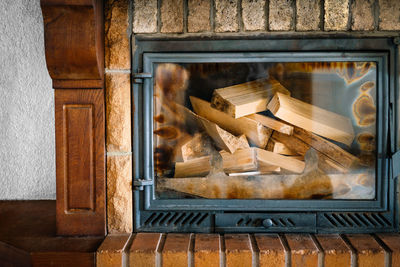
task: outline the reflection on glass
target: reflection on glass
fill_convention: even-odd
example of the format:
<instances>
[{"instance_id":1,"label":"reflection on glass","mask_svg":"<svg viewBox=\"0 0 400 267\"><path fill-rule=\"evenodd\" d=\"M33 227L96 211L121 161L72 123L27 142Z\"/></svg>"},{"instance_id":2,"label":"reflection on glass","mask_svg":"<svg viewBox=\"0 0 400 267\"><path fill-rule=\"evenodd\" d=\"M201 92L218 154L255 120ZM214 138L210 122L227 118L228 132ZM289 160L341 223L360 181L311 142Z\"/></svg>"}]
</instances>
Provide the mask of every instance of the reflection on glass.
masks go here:
<instances>
[{"instance_id":1,"label":"reflection on glass","mask_svg":"<svg viewBox=\"0 0 400 267\"><path fill-rule=\"evenodd\" d=\"M304 62L299 63L208 63L176 64L164 63L155 65L154 94L154 167L157 198L287 199L375 199L376 64L372 62Z\"/></svg>"}]
</instances>

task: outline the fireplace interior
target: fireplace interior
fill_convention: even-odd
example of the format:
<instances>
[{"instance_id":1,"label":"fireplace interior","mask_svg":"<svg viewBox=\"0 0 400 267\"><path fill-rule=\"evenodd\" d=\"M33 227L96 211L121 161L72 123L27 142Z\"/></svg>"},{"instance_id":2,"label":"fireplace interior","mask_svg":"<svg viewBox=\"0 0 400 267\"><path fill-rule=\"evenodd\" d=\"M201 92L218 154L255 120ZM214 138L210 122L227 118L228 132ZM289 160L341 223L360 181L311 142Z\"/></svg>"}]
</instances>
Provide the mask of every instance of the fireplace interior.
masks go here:
<instances>
[{"instance_id":1,"label":"fireplace interior","mask_svg":"<svg viewBox=\"0 0 400 267\"><path fill-rule=\"evenodd\" d=\"M174 39L170 40L147 39L143 37L136 40L134 85L134 135L135 170L134 174L136 231L275 232L357 232L390 231L396 228L395 182L392 178L392 157L396 138L391 113L395 105L393 76L395 60L392 40L382 38L368 39L346 38L313 39L197 40Z\"/></svg>"}]
</instances>

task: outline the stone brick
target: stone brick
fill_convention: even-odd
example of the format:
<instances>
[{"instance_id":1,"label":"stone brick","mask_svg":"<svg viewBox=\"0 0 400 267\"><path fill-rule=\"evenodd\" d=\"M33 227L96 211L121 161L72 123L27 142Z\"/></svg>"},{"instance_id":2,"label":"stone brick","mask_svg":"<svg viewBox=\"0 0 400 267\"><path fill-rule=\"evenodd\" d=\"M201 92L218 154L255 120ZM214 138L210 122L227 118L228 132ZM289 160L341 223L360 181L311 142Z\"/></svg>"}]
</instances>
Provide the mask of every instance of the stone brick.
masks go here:
<instances>
[{"instance_id":1,"label":"stone brick","mask_svg":"<svg viewBox=\"0 0 400 267\"><path fill-rule=\"evenodd\" d=\"M325 0L324 3L325 16L324 20L325 22L324 27L325 31L345 31L348 29L349 11L349 0Z\"/></svg>"},{"instance_id":2,"label":"stone brick","mask_svg":"<svg viewBox=\"0 0 400 267\"><path fill-rule=\"evenodd\" d=\"M157 32L157 0L134 0L133 26L133 33L153 33Z\"/></svg>"},{"instance_id":3,"label":"stone brick","mask_svg":"<svg viewBox=\"0 0 400 267\"><path fill-rule=\"evenodd\" d=\"M320 30L321 20L321 0L296 0L296 31L311 31Z\"/></svg>"},{"instance_id":4,"label":"stone brick","mask_svg":"<svg viewBox=\"0 0 400 267\"><path fill-rule=\"evenodd\" d=\"M326 267L347 266L351 266L351 251L346 244L339 235L317 235L316 237L322 248L324 253L324 266Z\"/></svg>"},{"instance_id":5,"label":"stone brick","mask_svg":"<svg viewBox=\"0 0 400 267\"><path fill-rule=\"evenodd\" d=\"M130 154L126 156L107 156L107 209L108 227L109 233L130 233L132 229L132 160Z\"/></svg>"},{"instance_id":6,"label":"stone brick","mask_svg":"<svg viewBox=\"0 0 400 267\"><path fill-rule=\"evenodd\" d=\"M372 236L365 234L355 234L353 235L346 235L351 244L357 252L357 256L358 266L369 267L376 267L385 266L385 251L377 242Z\"/></svg>"},{"instance_id":7,"label":"stone brick","mask_svg":"<svg viewBox=\"0 0 400 267\"><path fill-rule=\"evenodd\" d=\"M211 5L210 0L188 0L188 32L200 32L209 31L211 30L210 17L210 13Z\"/></svg>"},{"instance_id":8,"label":"stone brick","mask_svg":"<svg viewBox=\"0 0 400 267\"><path fill-rule=\"evenodd\" d=\"M351 29L355 31L374 30L374 0L354 0L351 6L352 21L351 22Z\"/></svg>"},{"instance_id":9,"label":"stone brick","mask_svg":"<svg viewBox=\"0 0 400 267\"><path fill-rule=\"evenodd\" d=\"M247 234L225 234L225 246L226 262L226 266L233 267L252 266L252 251L251 251L249 235Z\"/></svg>"},{"instance_id":10,"label":"stone brick","mask_svg":"<svg viewBox=\"0 0 400 267\"><path fill-rule=\"evenodd\" d=\"M183 32L183 0L161 0L161 32L164 33L179 33Z\"/></svg>"},{"instance_id":11,"label":"stone brick","mask_svg":"<svg viewBox=\"0 0 400 267\"><path fill-rule=\"evenodd\" d=\"M264 0L242 0L242 18L243 22L244 30L249 31L265 30L265 26L266 18L265 14L266 6L266 1Z\"/></svg>"},{"instance_id":12,"label":"stone brick","mask_svg":"<svg viewBox=\"0 0 400 267\"><path fill-rule=\"evenodd\" d=\"M396 0L379 0L379 8L380 12L379 17L379 29L382 30L400 30L400 1Z\"/></svg>"},{"instance_id":13,"label":"stone brick","mask_svg":"<svg viewBox=\"0 0 400 267\"><path fill-rule=\"evenodd\" d=\"M107 267L122 266L122 256L124 247L129 238L130 234L123 234L119 235L107 235L103 242L96 252L96 267Z\"/></svg>"},{"instance_id":14,"label":"stone brick","mask_svg":"<svg viewBox=\"0 0 400 267\"><path fill-rule=\"evenodd\" d=\"M269 30L274 31L286 31L293 30L293 24L294 10L293 8L294 0L269 0Z\"/></svg>"},{"instance_id":15,"label":"stone brick","mask_svg":"<svg viewBox=\"0 0 400 267\"><path fill-rule=\"evenodd\" d=\"M309 235L299 234L288 234L286 236L288 244L290 248L292 265L293 267L312 266L318 266L318 250L313 241Z\"/></svg>"},{"instance_id":16,"label":"stone brick","mask_svg":"<svg viewBox=\"0 0 400 267\"><path fill-rule=\"evenodd\" d=\"M237 14L238 5L237 0L215 0L215 32L234 32L238 31L239 27L238 22L238 17L237 19L238 13Z\"/></svg>"},{"instance_id":17,"label":"stone brick","mask_svg":"<svg viewBox=\"0 0 400 267\"><path fill-rule=\"evenodd\" d=\"M129 251L129 266L139 266L156 267L156 256L157 250L161 240L162 236L160 233L137 233L132 243L131 247Z\"/></svg>"},{"instance_id":18,"label":"stone brick","mask_svg":"<svg viewBox=\"0 0 400 267\"><path fill-rule=\"evenodd\" d=\"M194 257L194 266L199 267L220 267L219 257L220 247L219 243L220 241L218 234L196 234L195 238Z\"/></svg>"},{"instance_id":19,"label":"stone brick","mask_svg":"<svg viewBox=\"0 0 400 267\"><path fill-rule=\"evenodd\" d=\"M106 117L107 133L106 137L107 151L110 152L131 152L131 115L130 82L130 75L127 73L106 73Z\"/></svg>"},{"instance_id":20,"label":"stone brick","mask_svg":"<svg viewBox=\"0 0 400 267\"><path fill-rule=\"evenodd\" d=\"M105 5L105 67L111 69L130 69L130 52L129 37L127 33L127 29L129 25L129 18L128 14L129 10L129 0L114 1L108 0Z\"/></svg>"},{"instance_id":21,"label":"stone brick","mask_svg":"<svg viewBox=\"0 0 400 267\"><path fill-rule=\"evenodd\" d=\"M275 234L256 234L255 237L259 251L259 266L267 266L282 267L286 266L285 263L285 251L284 247L281 242L279 236Z\"/></svg>"},{"instance_id":22,"label":"stone brick","mask_svg":"<svg viewBox=\"0 0 400 267\"><path fill-rule=\"evenodd\" d=\"M162 253L162 267L184 267L188 266L188 254L190 243L190 234L168 234L166 239Z\"/></svg>"}]
</instances>

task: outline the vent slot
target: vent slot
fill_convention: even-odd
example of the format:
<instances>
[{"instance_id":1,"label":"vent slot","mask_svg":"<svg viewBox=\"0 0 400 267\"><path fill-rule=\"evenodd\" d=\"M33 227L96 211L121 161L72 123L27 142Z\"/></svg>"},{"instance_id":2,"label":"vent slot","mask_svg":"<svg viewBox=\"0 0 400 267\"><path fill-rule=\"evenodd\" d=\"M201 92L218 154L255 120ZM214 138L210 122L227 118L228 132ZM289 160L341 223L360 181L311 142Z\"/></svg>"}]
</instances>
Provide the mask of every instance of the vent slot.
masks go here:
<instances>
[{"instance_id":1,"label":"vent slot","mask_svg":"<svg viewBox=\"0 0 400 267\"><path fill-rule=\"evenodd\" d=\"M331 226L336 227L364 228L366 227L373 228L377 228L390 227L391 225L389 221L380 213L324 213L323 216L329 223Z\"/></svg>"},{"instance_id":2,"label":"vent slot","mask_svg":"<svg viewBox=\"0 0 400 267\"><path fill-rule=\"evenodd\" d=\"M169 212L165 213L153 212L145 221L142 226L161 226L165 227L172 226L190 226L195 225L199 226L209 215L206 213L185 213Z\"/></svg>"}]
</instances>

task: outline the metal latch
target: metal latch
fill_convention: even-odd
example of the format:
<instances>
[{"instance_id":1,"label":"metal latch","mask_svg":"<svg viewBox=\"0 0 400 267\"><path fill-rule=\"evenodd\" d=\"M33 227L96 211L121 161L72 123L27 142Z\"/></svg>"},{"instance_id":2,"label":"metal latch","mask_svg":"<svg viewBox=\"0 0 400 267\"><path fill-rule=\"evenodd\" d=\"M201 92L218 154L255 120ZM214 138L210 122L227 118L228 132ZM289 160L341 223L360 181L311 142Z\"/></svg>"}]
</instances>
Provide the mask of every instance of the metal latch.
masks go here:
<instances>
[{"instance_id":1,"label":"metal latch","mask_svg":"<svg viewBox=\"0 0 400 267\"><path fill-rule=\"evenodd\" d=\"M391 159L392 165L392 171L393 176L392 177L394 178L400 175L400 150L398 151L392 155L392 161Z\"/></svg>"},{"instance_id":2,"label":"metal latch","mask_svg":"<svg viewBox=\"0 0 400 267\"><path fill-rule=\"evenodd\" d=\"M140 84L144 83L143 82L143 78L144 79L152 78L152 74L150 73L134 73L132 74L133 82L133 83Z\"/></svg>"},{"instance_id":3,"label":"metal latch","mask_svg":"<svg viewBox=\"0 0 400 267\"><path fill-rule=\"evenodd\" d=\"M138 180L134 180L133 185L134 190L137 190L142 191L144 188L144 186L150 186L154 184L154 181L153 180L137 179Z\"/></svg>"}]
</instances>

